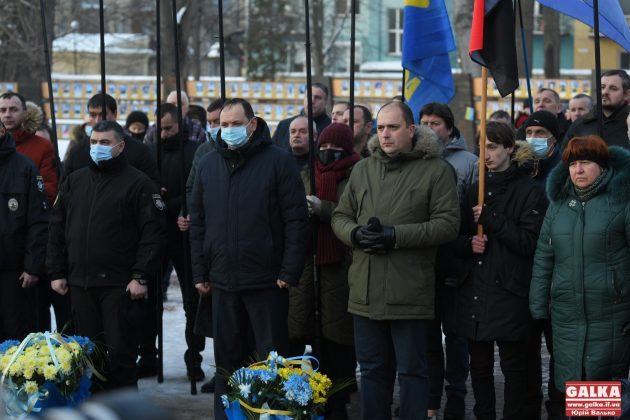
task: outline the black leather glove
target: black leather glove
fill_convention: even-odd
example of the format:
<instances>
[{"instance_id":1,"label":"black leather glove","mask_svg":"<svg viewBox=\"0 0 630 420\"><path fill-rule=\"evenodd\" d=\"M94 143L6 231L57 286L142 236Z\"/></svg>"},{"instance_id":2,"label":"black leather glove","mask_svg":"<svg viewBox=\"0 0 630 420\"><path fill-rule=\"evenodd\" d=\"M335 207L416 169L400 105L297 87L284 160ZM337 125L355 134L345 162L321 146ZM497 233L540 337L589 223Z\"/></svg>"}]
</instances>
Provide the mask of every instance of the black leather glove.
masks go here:
<instances>
[{"instance_id":1,"label":"black leather glove","mask_svg":"<svg viewBox=\"0 0 630 420\"><path fill-rule=\"evenodd\" d=\"M371 247L377 244L379 240L380 233L371 231L367 226L358 226L353 230L352 235L352 240L353 244L356 248L363 249Z\"/></svg>"},{"instance_id":2,"label":"black leather glove","mask_svg":"<svg viewBox=\"0 0 630 420\"><path fill-rule=\"evenodd\" d=\"M368 229L376 234L373 238L373 244L363 251L369 254L376 254L374 253L383 254L388 250L394 248L396 243L395 230L393 226L383 226L378 218L373 217L368 220Z\"/></svg>"}]
</instances>

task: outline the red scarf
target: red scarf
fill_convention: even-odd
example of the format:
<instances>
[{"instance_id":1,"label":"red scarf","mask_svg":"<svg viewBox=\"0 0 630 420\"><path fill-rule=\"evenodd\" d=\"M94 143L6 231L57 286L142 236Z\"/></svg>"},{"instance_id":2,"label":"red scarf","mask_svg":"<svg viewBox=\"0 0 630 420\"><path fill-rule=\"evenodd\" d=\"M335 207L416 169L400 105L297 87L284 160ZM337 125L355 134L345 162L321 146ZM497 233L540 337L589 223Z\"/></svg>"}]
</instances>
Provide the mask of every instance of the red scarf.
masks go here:
<instances>
[{"instance_id":1,"label":"red scarf","mask_svg":"<svg viewBox=\"0 0 630 420\"><path fill-rule=\"evenodd\" d=\"M317 196L320 200L325 201L337 202L337 186L339 182L348 176L348 169L361 159L357 153L353 154L327 165L316 159L315 174L315 180ZM345 251L344 246L335 236L329 223L319 223L317 242L316 265L323 265L332 264L343 260Z\"/></svg>"}]
</instances>

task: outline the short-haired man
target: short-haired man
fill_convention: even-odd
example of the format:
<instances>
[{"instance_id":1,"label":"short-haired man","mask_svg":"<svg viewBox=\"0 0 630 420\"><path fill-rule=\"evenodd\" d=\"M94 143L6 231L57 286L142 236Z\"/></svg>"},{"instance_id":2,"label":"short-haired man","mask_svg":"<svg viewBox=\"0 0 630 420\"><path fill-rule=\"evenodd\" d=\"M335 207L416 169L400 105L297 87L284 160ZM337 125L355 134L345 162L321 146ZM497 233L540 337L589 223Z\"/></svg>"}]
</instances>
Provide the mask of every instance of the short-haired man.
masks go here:
<instances>
[{"instance_id":1,"label":"short-haired man","mask_svg":"<svg viewBox=\"0 0 630 420\"><path fill-rule=\"evenodd\" d=\"M372 113L368 108L362 105L355 105L354 110L354 125L353 129L354 141L354 151L359 154L362 158L369 157L370 153L367 146L373 128ZM349 125L350 115L350 111L348 108L344 113L342 122L347 125Z\"/></svg>"},{"instance_id":2,"label":"short-haired man","mask_svg":"<svg viewBox=\"0 0 630 420\"><path fill-rule=\"evenodd\" d=\"M62 180L69 176L72 172L90 165L92 161L90 157L90 135L94 126L98 123L102 121L102 113L103 95L99 93L90 98L87 105L88 115L88 121L85 132L81 133L82 137L77 142L68 152L63 164L63 171ZM126 157L130 165L144 173L151 179L157 182L159 178L155 159L151 154L147 146L130 136L125 135L124 140L125 144L123 153ZM106 117L105 121L116 122L118 109L116 100L108 94L105 94Z\"/></svg>"},{"instance_id":3,"label":"short-haired man","mask_svg":"<svg viewBox=\"0 0 630 420\"><path fill-rule=\"evenodd\" d=\"M35 287L44 271L48 225L48 206L44 192L44 187L36 167L28 157L16 152L16 146L10 134L0 125L0 233L0 319L0 342L11 338L20 340L38 329L37 318L36 291Z\"/></svg>"},{"instance_id":4,"label":"short-haired man","mask_svg":"<svg viewBox=\"0 0 630 420\"><path fill-rule=\"evenodd\" d=\"M615 145L630 149L630 144L627 133L628 129L626 121L630 110L630 106L627 104L630 99L630 78L625 70L620 69L607 71L602 74L600 87L602 92L603 132L601 136L609 146ZM597 134L597 110L594 108L571 125L564 138L563 147L570 140L575 137L580 137L592 134Z\"/></svg>"},{"instance_id":5,"label":"short-haired man","mask_svg":"<svg viewBox=\"0 0 630 420\"><path fill-rule=\"evenodd\" d=\"M312 84L312 98L313 120L317 126L317 131L321 133L325 127L331 123L331 119L326 113L326 106L328 101L329 93L328 87L321 83L316 82ZM286 150L289 148L289 128L291 121L299 115L307 116L308 110L308 100L307 93L305 93L303 108L298 115L288 118L279 122L272 138L274 144Z\"/></svg>"},{"instance_id":6,"label":"short-haired man","mask_svg":"<svg viewBox=\"0 0 630 420\"><path fill-rule=\"evenodd\" d=\"M348 108L349 110L350 104L348 101L338 101L334 103L331 113L332 121L332 123L339 123L343 122L343 115Z\"/></svg>"},{"instance_id":7,"label":"short-haired man","mask_svg":"<svg viewBox=\"0 0 630 420\"><path fill-rule=\"evenodd\" d=\"M400 387L400 417L407 419L426 418L429 391L426 340L428 324L434 317L435 257L438 246L456 238L459 227L458 197L452 168L441 158L435 134L427 128L419 127L417 134L411 109L403 103L391 102L382 107L377 116L378 141L374 140L372 156L356 164L332 218L332 228L339 239L354 250L348 281L350 286L348 311L353 314L356 353L361 372L361 402L363 418L391 418L391 366L396 365Z\"/></svg>"},{"instance_id":8,"label":"short-haired man","mask_svg":"<svg viewBox=\"0 0 630 420\"><path fill-rule=\"evenodd\" d=\"M33 119L33 114L28 112L25 98L20 94L12 92L6 92L0 96L0 120L15 142L17 152L25 155L30 158L38 169L40 176L39 182L43 182L44 187L50 205L52 206L57 193L57 156L51 142L35 134L35 131L39 128Z\"/></svg>"},{"instance_id":9,"label":"short-haired man","mask_svg":"<svg viewBox=\"0 0 630 420\"><path fill-rule=\"evenodd\" d=\"M429 367L429 401L427 418L437 416L441 403L444 388L447 397L444 412L444 418L463 418L465 414L466 381L469 373L467 340L456 333L455 319L457 311L457 277L462 275L457 272L459 268L452 250L452 244L446 244L439 248L437 256L435 297L436 305L436 317L429 325L427 339ZM463 200L466 191L478 178L478 157L469 151L463 138L455 125L454 116L447 104L434 102L424 105L419 114L420 123L429 128L437 135L441 148L441 155L455 170L457 177L457 188L459 201ZM445 359L442 341L443 333L445 337L446 358ZM444 379L449 383L444 387Z\"/></svg>"},{"instance_id":10,"label":"short-haired man","mask_svg":"<svg viewBox=\"0 0 630 420\"><path fill-rule=\"evenodd\" d=\"M246 345L248 325L252 327L257 353L263 357L272 349L282 353L288 348L287 316L288 308L288 286L296 284L302 272L305 259L308 215L304 189L296 169L294 158L286 151L272 145L264 120L256 117L250 104L243 99L235 98L225 102L220 115L221 129L217 137L217 151L206 154L200 161L191 199L191 251L193 267L193 279L200 294L207 295L212 288L212 310L215 361L217 366L230 372L245 363L248 356ZM227 390L227 379L217 374L215 396L223 395ZM220 398L215 398L215 419L225 419L223 405Z\"/></svg>"},{"instance_id":11,"label":"short-haired man","mask_svg":"<svg viewBox=\"0 0 630 420\"><path fill-rule=\"evenodd\" d=\"M291 151L296 160L297 168L299 172L303 169L305 165L308 165L309 153L309 147L308 118L304 116L298 116L291 122L289 130L290 138L290 144ZM313 139L314 145L317 141L318 132L314 122L313 123L314 127L313 128L314 135Z\"/></svg>"},{"instance_id":12,"label":"short-haired man","mask_svg":"<svg viewBox=\"0 0 630 420\"><path fill-rule=\"evenodd\" d=\"M186 133L187 139L193 142L202 143L207 140L206 132L201 124L193 120L187 115L189 110L189 99L186 93L182 91L180 97L181 97L183 122L184 128L183 132ZM157 139L156 132L157 126L154 124L148 129L144 139L144 144L155 144ZM177 97L177 91L170 91L165 103L169 103L177 107L178 106Z\"/></svg>"},{"instance_id":13,"label":"short-haired man","mask_svg":"<svg viewBox=\"0 0 630 420\"><path fill-rule=\"evenodd\" d=\"M569 109L568 107L569 118L571 122L575 122L579 118L588 113L593 107L593 99L588 95L581 93L574 96L569 102Z\"/></svg>"},{"instance_id":14,"label":"short-haired man","mask_svg":"<svg viewBox=\"0 0 630 420\"><path fill-rule=\"evenodd\" d=\"M566 119L564 113L560 98L558 94L555 90L548 88L542 88L535 93L533 102L534 112L544 110L549 112L556 116L559 129L558 135L562 138L565 134L570 126L571 122ZM524 126L520 125L515 138L518 140L524 140L525 138Z\"/></svg>"},{"instance_id":15,"label":"short-haired man","mask_svg":"<svg viewBox=\"0 0 630 420\"><path fill-rule=\"evenodd\" d=\"M127 144L122 128L114 121L100 121L94 125L90 139L90 165L72 173L61 184L51 217L47 259L47 268L53 290L63 295L69 292L77 334L90 337L95 343L103 343L107 356L106 381L103 385L109 389L133 386L137 386L136 365L138 341L146 310L147 282L156 277L166 239L164 216L165 206L154 183L147 176L128 164L123 152Z\"/></svg>"}]
</instances>

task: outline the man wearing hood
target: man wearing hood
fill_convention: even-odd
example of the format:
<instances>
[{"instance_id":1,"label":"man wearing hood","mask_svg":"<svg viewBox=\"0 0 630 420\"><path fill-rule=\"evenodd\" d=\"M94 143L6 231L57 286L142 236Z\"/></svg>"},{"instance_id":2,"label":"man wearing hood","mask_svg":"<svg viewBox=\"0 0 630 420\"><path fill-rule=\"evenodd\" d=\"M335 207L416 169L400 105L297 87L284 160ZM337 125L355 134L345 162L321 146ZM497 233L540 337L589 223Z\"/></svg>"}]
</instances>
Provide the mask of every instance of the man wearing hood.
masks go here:
<instances>
[{"instance_id":1,"label":"man wearing hood","mask_svg":"<svg viewBox=\"0 0 630 420\"><path fill-rule=\"evenodd\" d=\"M264 120L256 117L250 104L243 99L235 98L225 102L220 115L221 129L217 137L217 150L207 154L200 160L191 200L191 250L194 284L201 295L208 295L212 289L212 311L215 361L218 368L232 371L245 363L248 356L246 348L248 325L252 327L257 354L264 358L272 349L283 355L288 346L287 314L289 297L287 287L296 285L301 274L306 256L306 238L308 234L308 214L304 189L293 158L287 151L273 146ZM226 377L217 375L215 396L223 395L228 391ZM225 419L221 398L215 398L214 413L217 419Z\"/></svg>"},{"instance_id":2,"label":"man wearing hood","mask_svg":"<svg viewBox=\"0 0 630 420\"><path fill-rule=\"evenodd\" d=\"M28 334L37 330L37 313L35 287L44 271L48 223L48 206L44 192L44 187L36 167L30 159L16 152L16 146L10 134L0 125L0 210L0 256L0 331L0 341L25 338Z\"/></svg>"},{"instance_id":3,"label":"man wearing hood","mask_svg":"<svg viewBox=\"0 0 630 420\"><path fill-rule=\"evenodd\" d=\"M361 406L364 419L373 418L383 419L391 417L392 366L396 366L400 387L400 418L417 419L426 417L429 391L426 338L430 322L435 316L435 259L438 246L456 238L459 227L459 213L455 179L452 169L440 157L440 150L435 134L426 127L420 127L417 133L411 108L401 102L390 102L382 107L377 116L378 139L370 140L371 157L363 159L354 166L346 187L333 214L331 225L336 236L346 245L354 248L352 264L348 273L349 293L348 311L354 316L354 330L356 354L361 369Z\"/></svg>"},{"instance_id":4,"label":"man wearing hood","mask_svg":"<svg viewBox=\"0 0 630 420\"><path fill-rule=\"evenodd\" d=\"M199 299L190 278L191 269L184 256L183 235L177 223L186 195L182 188L182 177L187 177L190 172L194 155L199 143L190 141L186 129L180 130L178 122L178 108L170 103L163 103L156 115L161 124L160 143L150 145L151 153L156 156L156 148L161 147L161 193L166 205L166 216L168 235L168 244L163 266L166 267L169 260L173 263L179 281L186 318L185 336L187 347L184 357L188 376L197 381L203 380L205 376L201 366L201 352L204 348L205 338L194 334L194 323ZM149 305L151 314L148 318L147 327L140 348L140 356L139 367L141 376L151 376L157 373L157 368L155 340L157 332L155 321L155 289L149 290ZM181 147L184 154L184 163L182 168Z\"/></svg>"},{"instance_id":5,"label":"man wearing hood","mask_svg":"<svg viewBox=\"0 0 630 420\"><path fill-rule=\"evenodd\" d=\"M630 110L630 106L627 104L630 99L630 78L625 70L618 69L607 71L602 74L601 80L603 123L603 133L600 135L609 146L614 145L630 149L630 143L627 133L627 125L626 120ZM564 138L562 150L573 137L581 137L593 134L597 134L597 116L596 106L591 111L575 121L569 128Z\"/></svg>"},{"instance_id":6,"label":"man wearing hood","mask_svg":"<svg viewBox=\"0 0 630 420\"><path fill-rule=\"evenodd\" d=\"M452 244L444 244L438 251L436 270L436 318L429 326L428 342L429 378L430 382L429 395L429 410L426 418L435 418L440 407L445 378L448 383L445 388L447 397L444 412L444 419L463 419L465 414L466 381L468 377L468 349L466 340L455 333L455 318L457 311L457 287L459 283L461 261L459 265L452 252ZM421 110L419 116L422 125L429 127L437 136L442 147L442 158L448 162L456 172L458 197L461 203L465 193L478 178L478 157L467 150L465 142L454 123L454 116L447 104L433 102L425 105ZM446 355L445 361L442 343L442 333L445 337Z\"/></svg>"}]
</instances>

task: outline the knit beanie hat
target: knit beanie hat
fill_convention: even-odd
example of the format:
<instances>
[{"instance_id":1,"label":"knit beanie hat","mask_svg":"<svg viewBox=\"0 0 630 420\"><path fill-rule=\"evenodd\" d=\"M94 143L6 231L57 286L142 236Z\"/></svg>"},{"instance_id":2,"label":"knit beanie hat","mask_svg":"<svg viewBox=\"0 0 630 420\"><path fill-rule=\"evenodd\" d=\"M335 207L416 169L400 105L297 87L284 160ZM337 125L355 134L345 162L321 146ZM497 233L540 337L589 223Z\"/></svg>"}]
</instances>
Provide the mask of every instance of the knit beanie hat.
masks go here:
<instances>
[{"instance_id":1,"label":"knit beanie hat","mask_svg":"<svg viewBox=\"0 0 630 420\"><path fill-rule=\"evenodd\" d=\"M149 121L147 116L144 112L140 111L132 111L128 116L126 122L126 127L128 127L132 124L136 122L138 122L142 124L146 127L150 126L149 125Z\"/></svg>"},{"instance_id":2,"label":"knit beanie hat","mask_svg":"<svg viewBox=\"0 0 630 420\"><path fill-rule=\"evenodd\" d=\"M323 144L330 143L342 148L345 151L351 154L354 150L353 132L348 125L341 123L332 123L323 130L319 135L317 143L318 150Z\"/></svg>"},{"instance_id":3,"label":"knit beanie hat","mask_svg":"<svg viewBox=\"0 0 630 420\"><path fill-rule=\"evenodd\" d=\"M523 126L525 131L529 126L540 126L546 129L553 135L556 140L560 141L563 139L558 139L559 133L559 127L557 117L548 111L542 110L533 113L526 121Z\"/></svg>"}]
</instances>

